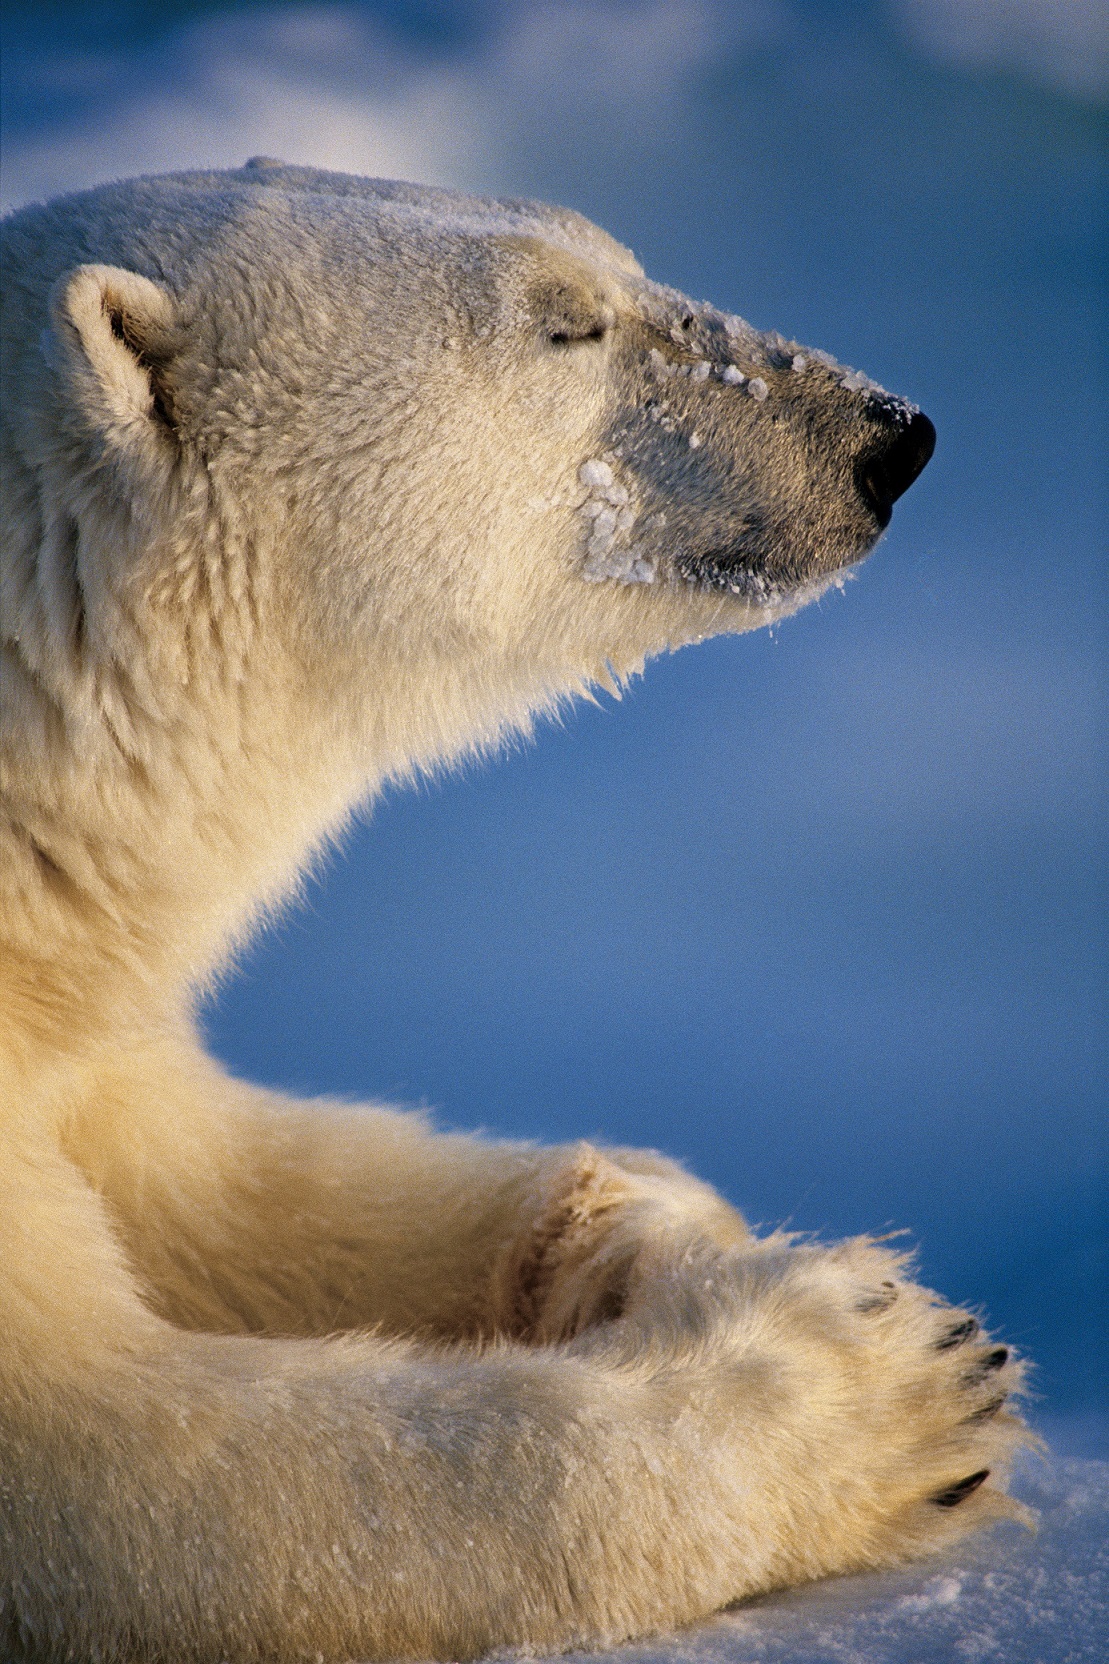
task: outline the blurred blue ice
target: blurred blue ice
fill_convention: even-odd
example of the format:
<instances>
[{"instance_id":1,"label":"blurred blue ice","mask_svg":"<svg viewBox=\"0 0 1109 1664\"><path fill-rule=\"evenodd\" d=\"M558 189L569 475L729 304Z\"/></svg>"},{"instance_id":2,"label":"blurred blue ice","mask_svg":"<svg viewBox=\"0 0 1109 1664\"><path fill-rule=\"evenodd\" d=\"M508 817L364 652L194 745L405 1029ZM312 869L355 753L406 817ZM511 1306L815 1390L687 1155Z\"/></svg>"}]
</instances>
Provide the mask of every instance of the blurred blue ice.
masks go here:
<instances>
[{"instance_id":1,"label":"blurred blue ice","mask_svg":"<svg viewBox=\"0 0 1109 1664\"><path fill-rule=\"evenodd\" d=\"M1024 35L990 34L990 0L752 0L744 5L628 4L292 7L14 5L7 8L7 199L140 167L241 160L254 149L366 171L406 171L573 204L632 245L653 275L826 349L923 404L940 432L936 456L859 581L775 633L716 643L655 665L619 707L585 708L501 762L386 801L296 913L258 944L206 1014L214 1048L239 1071L299 1090L374 1095L434 1106L446 1123L551 1139L581 1134L654 1144L685 1158L760 1220L829 1233L907 1227L920 1242L924 1275L953 1297L983 1303L1006 1337L1034 1354L1046 1417L1109 1409L1109 1028L1106 849L1106 104L1094 6L1023 3Z\"/></svg>"}]
</instances>

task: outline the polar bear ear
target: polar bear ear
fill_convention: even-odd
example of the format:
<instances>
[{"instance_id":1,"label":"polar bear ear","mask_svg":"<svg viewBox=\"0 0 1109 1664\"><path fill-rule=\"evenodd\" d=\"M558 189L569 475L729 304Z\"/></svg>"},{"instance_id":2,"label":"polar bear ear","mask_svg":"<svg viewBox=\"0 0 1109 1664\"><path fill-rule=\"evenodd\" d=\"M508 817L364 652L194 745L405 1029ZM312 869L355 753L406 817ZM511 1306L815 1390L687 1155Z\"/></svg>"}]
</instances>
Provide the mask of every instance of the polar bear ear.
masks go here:
<instances>
[{"instance_id":1,"label":"polar bear ear","mask_svg":"<svg viewBox=\"0 0 1109 1664\"><path fill-rule=\"evenodd\" d=\"M42 343L47 359L63 378L72 406L97 433L124 450L175 440L171 391L168 373L173 355L174 302L166 291L148 279L123 268L84 264L58 281L51 297L51 326Z\"/></svg>"}]
</instances>

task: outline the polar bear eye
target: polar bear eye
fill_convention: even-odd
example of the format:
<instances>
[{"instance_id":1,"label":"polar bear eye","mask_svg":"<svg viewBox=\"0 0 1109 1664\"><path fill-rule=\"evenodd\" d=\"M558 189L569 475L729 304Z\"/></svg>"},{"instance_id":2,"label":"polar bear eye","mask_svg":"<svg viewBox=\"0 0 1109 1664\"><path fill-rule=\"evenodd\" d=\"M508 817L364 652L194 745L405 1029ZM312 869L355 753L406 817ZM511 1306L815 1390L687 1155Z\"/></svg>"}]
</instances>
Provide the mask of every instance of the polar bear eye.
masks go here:
<instances>
[{"instance_id":1,"label":"polar bear eye","mask_svg":"<svg viewBox=\"0 0 1109 1664\"><path fill-rule=\"evenodd\" d=\"M549 250L544 250L542 267L527 295L528 308L536 329L535 339L547 348L559 351L603 341L616 325L616 311L604 289L588 269Z\"/></svg>"},{"instance_id":2,"label":"polar bear eye","mask_svg":"<svg viewBox=\"0 0 1109 1664\"><path fill-rule=\"evenodd\" d=\"M547 329L547 340L556 347L564 347L586 342L597 342L606 338L612 326L608 319L598 318L590 321L574 322L565 321Z\"/></svg>"}]
</instances>

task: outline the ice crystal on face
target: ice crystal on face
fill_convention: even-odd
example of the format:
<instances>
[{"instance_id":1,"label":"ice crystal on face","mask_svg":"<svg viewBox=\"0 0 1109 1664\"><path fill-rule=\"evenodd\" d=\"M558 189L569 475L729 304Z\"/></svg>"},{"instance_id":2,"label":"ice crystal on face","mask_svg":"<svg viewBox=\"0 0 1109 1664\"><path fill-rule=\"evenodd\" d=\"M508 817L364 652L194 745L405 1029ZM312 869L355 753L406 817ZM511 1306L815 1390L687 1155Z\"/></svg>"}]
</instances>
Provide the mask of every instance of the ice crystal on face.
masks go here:
<instances>
[{"instance_id":1,"label":"ice crystal on face","mask_svg":"<svg viewBox=\"0 0 1109 1664\"><path fill-rule=\"evenodd\" d=\"M733 385L740 385L744 384L747 378L735 365L729 364L724 369L722 373L723 382Z\"/></svg>"},{"instance_id":2,"label":"ice crystal on face","mask_svg":"<svg viewBox=\"0 0 1109 1664\"><path fill-rule=\"evenodd\" d=\"M804 369L810 361L826 368L837 378L841 387L848 392L868 392L878 395L884 395L884 389L863 372L854 370L841 364L833 355L823 349L809 349L807 355L797 354L793 360L793 369L799 371Z\"/></svg>"},{"instance_id":3,"label":"ice crystal on face","mask_svg":"<svg viewBox=\"0 0 1109 1664\"><path fill-rule=\"evenodd\" d=\"M755 377L749 382L749 394L760 403L767 399L769 392L769 386L762 377Z\"/></svg>"},{"instance_id":4,"label":"ice crystal on face","mask_svg":"<svg viewBox=\"0 0 1109 1664\"><path fill-rule=\"evenodd\" d=\"M799 374L804 373L807 367L807 357L803 354L795 354L792 360L792 367L793 371Z\"/></svg>"},{"instance_id":5,"label":"ice crystal on face","mask_svg":"<svg viewBox=\"0 0 1109 1664\"><path fill-rule=\"evenodd\" d=\"M711 370L711 366L709 362L704 360L699 360L690 370L690 379L695 382L702 382L707 380Z\"/></svg>"},{"instance_id":6,"label":"ice crystal on face","mask_svg":"<svg viewBox=\"0 0 1109 1664\"><path fill-rule=\"evenodd\" d=\"M638 584L654 582L656 574L655 560L638 544L625 544L624 539L635 525L636 514L628 488L616 480L612 466L602 459L591 459L579 468L579 480L590 494L579 510L587 528L586 555L583 575L587 582L595 583L610 579L621 583Z\"/></svg>"},{"instance_id":7,"label":"ice crystal on face","mask_svg":"<svg viewBox=\"0 0 1109 1664\"><path fill-rule=\"evenodd\" d=\"M696 430L689 435L688 444L689 448L694 450L700 448L703 443L701 436Z\"/></svg>"},{"instance_id":8,"label":"ice crystal on face","mask_svg":"<svg viewBox=\"0 0 1109 1664\"><path fill-rule=\"evenodd\" d=\"M654 559L644 554L638 544L625 549L615 549L608 553L591 553L582 574L587 582L598 583L609 579L626 584L649 584L655 582L656 570Z\"/></svg>"},{"instance_id":9,"label":"ice crystal on face","mask_svg":"<svg viewBox=\"0 0 1109 1664\"><path fill-rule=\"evenodd\" d=\"M843 376L840 384L846 391L861 391L865 390L879 393L883 390L873 381L861 371L852 371Z\"/></svg>"},{"instance_id":10,"label":"ice crystal on face","mask_svg":"<svg viewBox=\"0 0 1109 1664\"><path fill-rule=\"evenodd\" d=\"M579 478L582 484L590 489L604 489L614 484L614 476L611 466L602 460L598 459L591 459L584 463L579 470Z\"/></svg>"}]
</instances>

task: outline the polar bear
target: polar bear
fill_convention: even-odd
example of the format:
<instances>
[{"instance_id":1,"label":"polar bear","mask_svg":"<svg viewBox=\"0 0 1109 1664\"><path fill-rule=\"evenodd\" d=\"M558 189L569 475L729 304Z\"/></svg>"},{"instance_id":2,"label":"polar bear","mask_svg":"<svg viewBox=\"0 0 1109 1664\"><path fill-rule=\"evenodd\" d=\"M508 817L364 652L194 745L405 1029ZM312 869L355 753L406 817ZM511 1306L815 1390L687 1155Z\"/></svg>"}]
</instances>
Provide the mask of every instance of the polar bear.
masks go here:
<instances>
[{"instance_id":1,"label":"polar bear","mask_svg":"<svg viewBox=\"0 0 1109 1664\"><path fill-rule=\"evenodd\" d=\"M470 1658L494 1648L598 1646L686 1623L757 1591L920 1554L1016 1507L999 1482L1026 1429L1005 1405L1021 1366L870 1239L826 1246L752 1233L721 1197L658 1154L436 1134L417 1114L292 1099L228 1078L200 1049L191 1013L195 994L350 812L386 782L496 744L562 700L686 642L770 623L817 594L869 551L933 447L927 418L831 360L648 281L628 251L573 212L255 162L238 171L131 180L21 211L5 223L2 817L0 824L0 1643L14 1658L203 1661Z\"/></svg>"}]
</instances>

